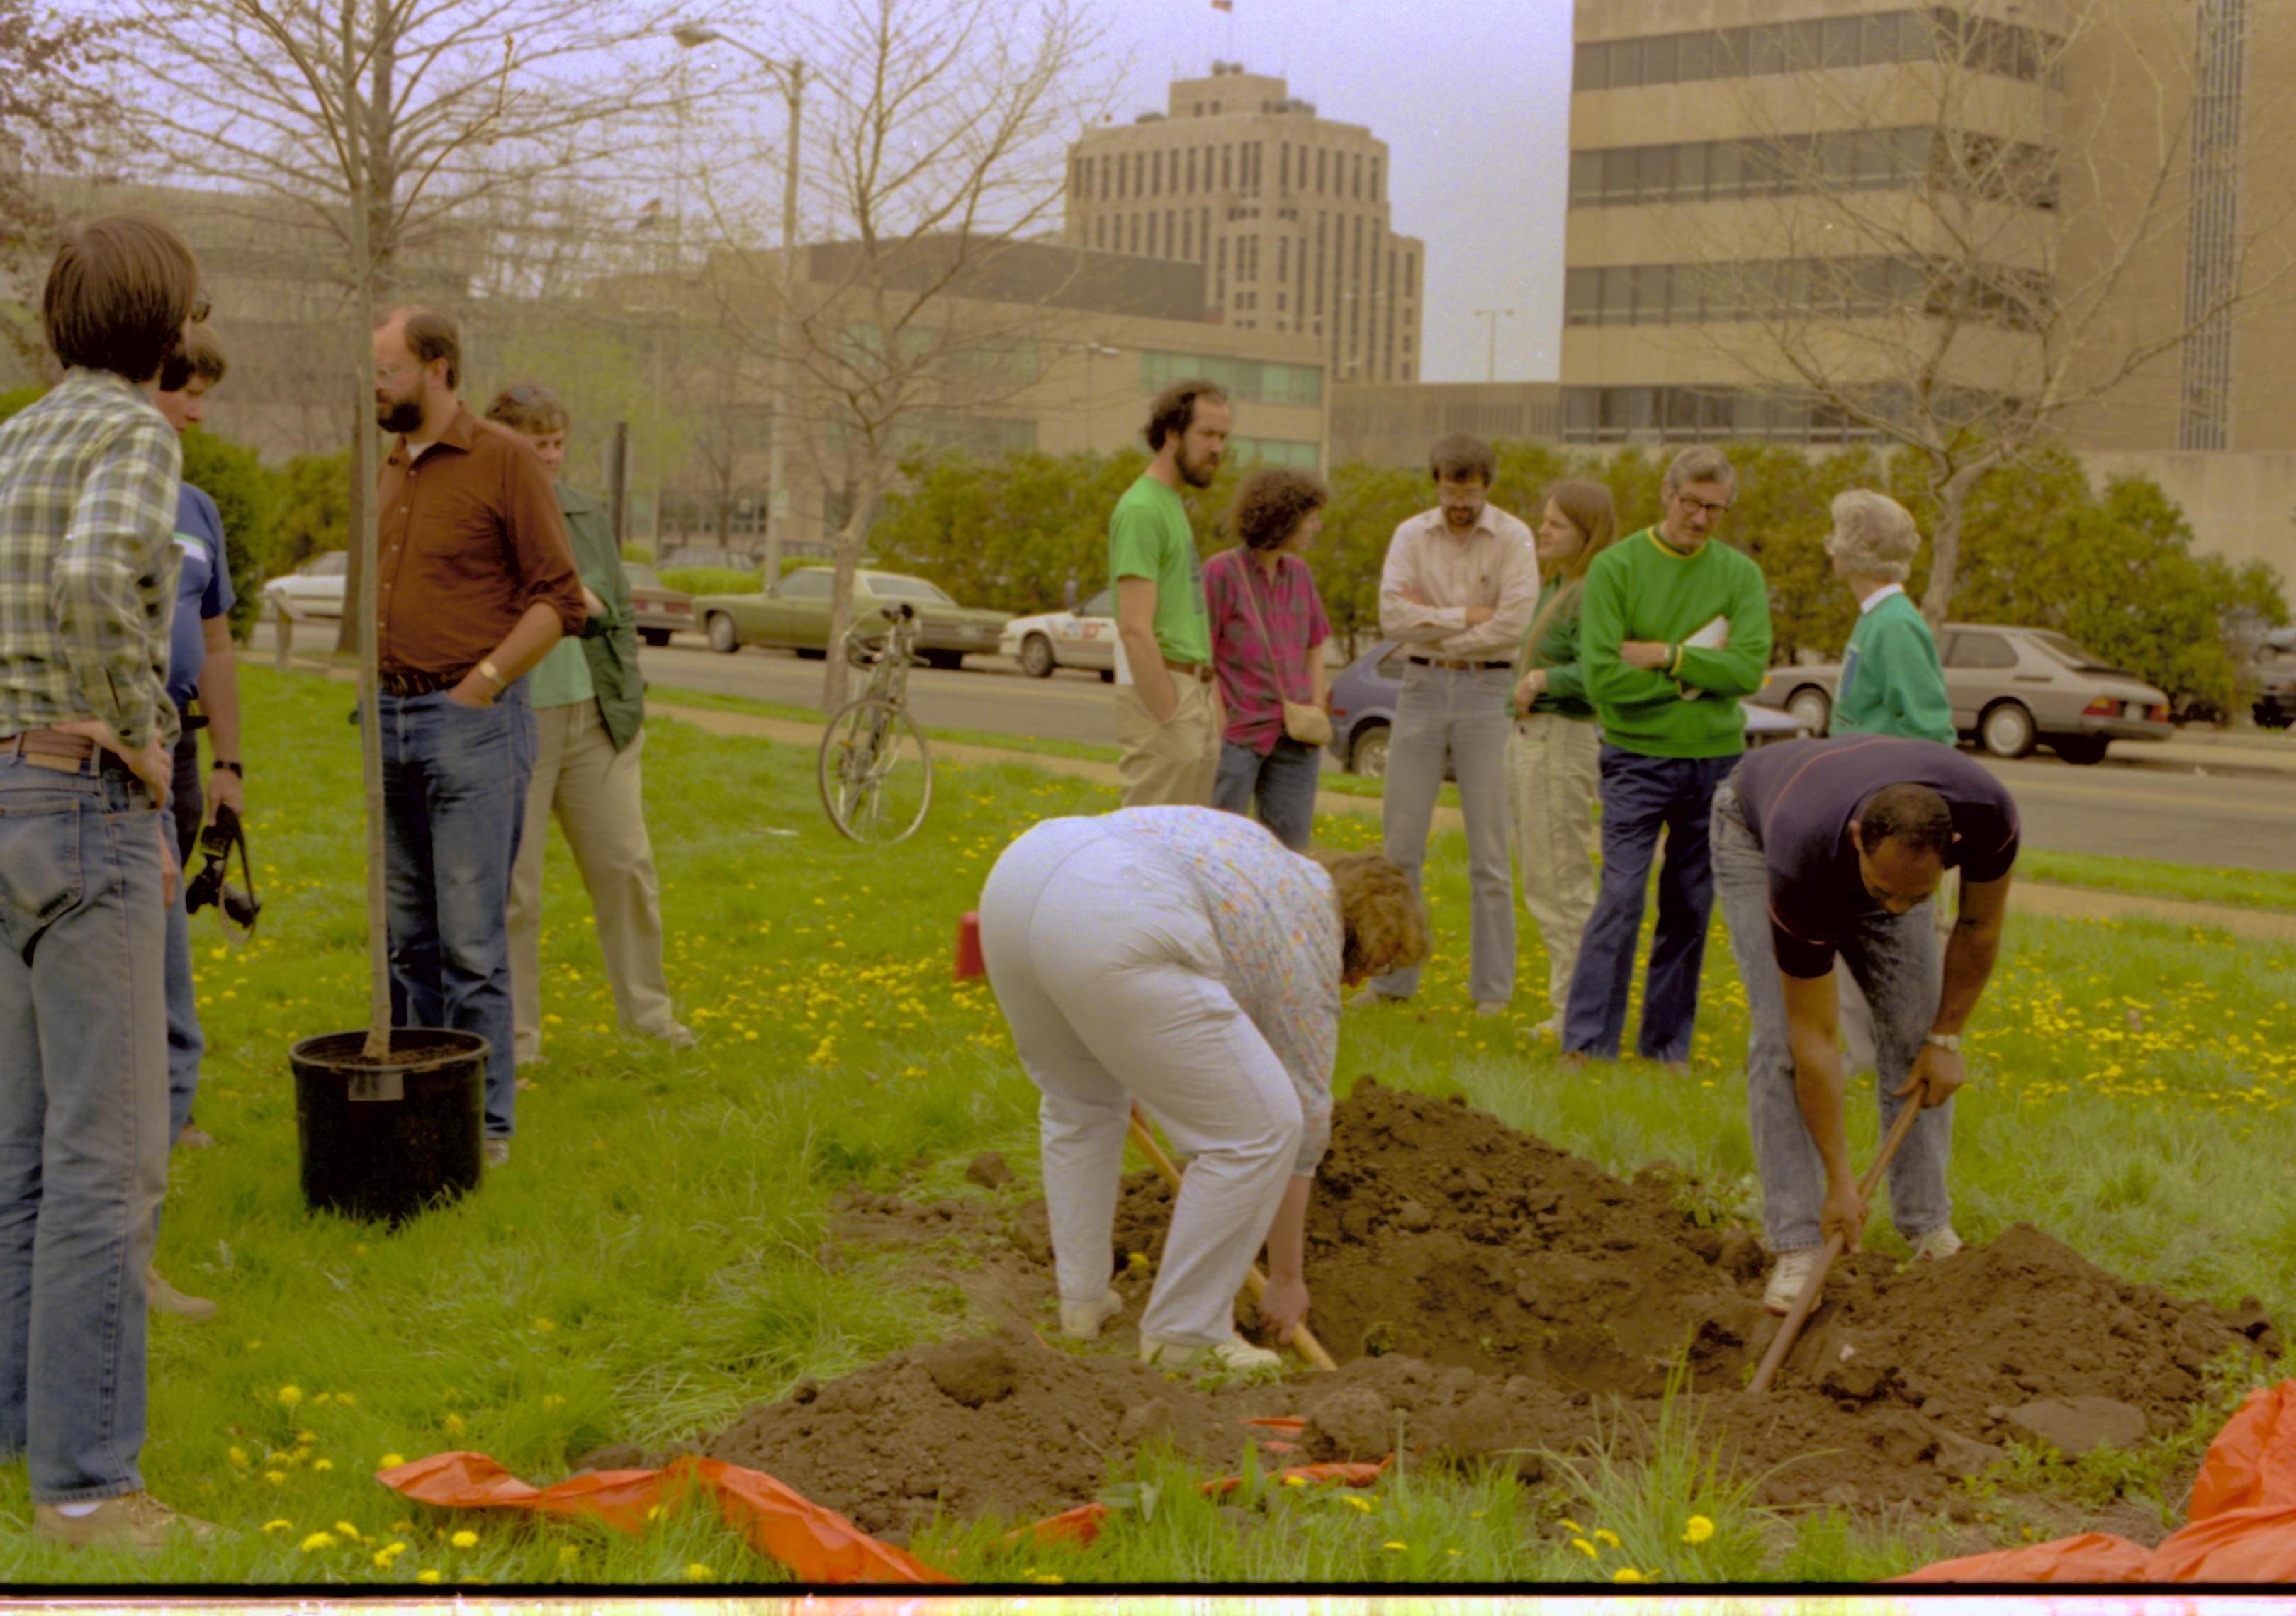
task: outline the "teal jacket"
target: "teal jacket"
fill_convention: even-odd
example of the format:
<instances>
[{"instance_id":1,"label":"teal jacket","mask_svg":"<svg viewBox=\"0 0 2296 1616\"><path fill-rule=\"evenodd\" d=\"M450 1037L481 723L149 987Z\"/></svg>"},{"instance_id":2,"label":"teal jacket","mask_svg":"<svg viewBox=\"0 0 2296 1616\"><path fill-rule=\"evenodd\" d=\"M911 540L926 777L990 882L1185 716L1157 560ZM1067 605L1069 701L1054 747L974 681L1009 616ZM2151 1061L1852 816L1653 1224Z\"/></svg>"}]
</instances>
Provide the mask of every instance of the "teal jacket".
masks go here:
<instances>
[{"instance_id":1,"label":"teal jacket","mask_svg":"<svg viewBox=\"0 0 2296 1616\"><path fill-rule=\"evenodd\" d=\"M606 508L597 500L562 482L555 485L580 578L606 606L605 615L591 623L582 640L603 720L612 745L619 751L636 735L644 722L643 679L640 676L634 608Z\"/></svg>"},{"instance_id":2,"label":"teal jacket","mask_svg":"<svg viewBox=\"0 0 2296 1616\"><path fill-rule=\"evenodd\" d=\"M1882 600L1862 614L1848 643L1828 732L1833 734L1873 734L1955 743L1956 734L1935 640L1924 618L1910 598L1898 592Z\"/></svg>"}]
</instances>

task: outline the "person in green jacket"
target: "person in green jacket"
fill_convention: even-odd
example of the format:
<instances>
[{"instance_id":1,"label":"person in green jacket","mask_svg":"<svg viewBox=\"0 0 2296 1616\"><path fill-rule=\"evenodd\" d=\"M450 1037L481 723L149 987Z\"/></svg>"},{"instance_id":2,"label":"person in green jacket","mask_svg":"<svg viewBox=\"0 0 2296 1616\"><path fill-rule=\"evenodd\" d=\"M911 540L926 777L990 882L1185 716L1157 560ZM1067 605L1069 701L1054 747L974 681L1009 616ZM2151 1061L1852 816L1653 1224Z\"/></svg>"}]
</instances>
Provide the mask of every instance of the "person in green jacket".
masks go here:
<instances>
[{"instance_id":1,"label":"person in green jacket","mask_svg":"<svg viewBox=\"0 0 2296 1616\"><path fill-rule=\"evenodd\" d=\"M508 905L516 1060L521 1069L541 1062L540 916L544 849L554 811L569 841L593 904L598 938L623 1026L680 1049L693 1046L695 1036L676 1019L666 980L658 882L644 817L640 769L644 711L633 607L608 514L599 502L558 480L556 492L594 616L606 618L605 633L562 641L529 676L537 746ZM570 417L549 390L527 382L503 390L488 408L487 417L526 435L555 480L562 468Z\"/></svg>"},{"instance_id":2,"label":"person in green jacket","mask_svg":"<svg viewBox=\"0 0 2296 1616\"><path fill-rule=\"evenodd\" d=\"M1824 543L1835 573L1859 601L1860 616L1848 643L1832 712L1830 734L1878 734L1954 743L1957 737L1936 643L1926 619L1902 587L1921 538L1913 518L1898 502L1875 491L1854 488L1837 496L1831 504L1833 529Z\"/></svg>"},{"instance_id":3,"label":"person in green jacket","mask_svg":"<svg viewBox=\"0 0 2296 1616\"><path fill-rule=\"evenodd\" d=\"M1601 779L1603 867L1595 906L1582 937L1560 1038L1565 1066L1617 1056L1621 1044L1646 886L1661 833L1666 845L1637 1047L1640 1056L1686 1073L1714 890L1709 838L1712 796L1745 750L1741 698L1761 686L1772 643L1767 587L1759 568L1746 554L1712 539L1734 496L1734 468L1718 449L1700 446L1677 455L1661 480L1666 513L1658 525L1626 537L1595 558L1587 573L1580 625L1580 662L1603 733L1598 764Z\"/></svg>"},{"instance_id":4,"label":"person in green jacket","mask_svg":"<svg viewBox=\"0 0 2296 1616\"><path fill-rule=\"evenodd\" d=\"M1558 1034L1579 942L1595 897L1592 851L1599 738L1579 662L1578 628L1586 571L1617 537L1613 501L1606 486L1591 480L1568 480L1551 489L1536 537L1537 558L1544 579L1538 603L1517 657L1506 762L1514 844L1524 904L1538 931L1548 961L1549 1019L1535 1030L1541 1035Z\"/></svg>"},{"instance_id":5,"label":"person in green jacket","mask_svg":"<svg viewBox=\"0 0 2296 1616\"><path fill-rule=\"evenodd\" d=\"M1915 520L1899 503L1876 491L1854 488L1837 496L1830 506L1834 527L1824 544L1836 574L1859 601L1860 615L1846 648L1829 726L1831 735L1873 734L1955 744L1957 737L1936 643L1927 621L1902 587L1921 539ZM1838 960L1835 973L1849 1070L1854 1073L1874 1069L1877 1058L1871 1008L1848 968ZM1952 909L1958 878L1949 871L1936 904L1941 923Z\"/></svg>"}]
</instances>

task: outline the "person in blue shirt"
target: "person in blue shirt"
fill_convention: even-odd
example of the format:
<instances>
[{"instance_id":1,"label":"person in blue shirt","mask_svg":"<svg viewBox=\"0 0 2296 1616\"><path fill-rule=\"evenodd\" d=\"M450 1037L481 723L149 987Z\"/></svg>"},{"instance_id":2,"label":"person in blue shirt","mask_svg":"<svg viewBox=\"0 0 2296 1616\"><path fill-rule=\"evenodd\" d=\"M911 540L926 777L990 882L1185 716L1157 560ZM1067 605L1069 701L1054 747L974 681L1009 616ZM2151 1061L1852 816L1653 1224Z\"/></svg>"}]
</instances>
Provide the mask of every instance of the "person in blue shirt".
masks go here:
<instances>
[{"instance_id":1,"label":"person in blue shirt","mask_svg":"<svg viewBox=\"0 0 2296 1616\"><path fill-rule=\"evenodd\" d=\"M171 631L168 693L185 720L175 749L170 809L180 868L184 871L167 926L166 979L171 1140L190 1149L214 1143L190 1120L205 1047L194 996L186 896L198 834L217 807L244 815L235 663L227 616L234 600L220 514L212 496L188 481L179 483L175 538L180 555L177 597ZM164 365L154 402L179 434L203 422L205 395L224 378L228 365L220 343L207 325L193 325L179 355ZM150 1308L197 1321L213 1317L215 1302L183 1294L153 1270L146 1274ZM203 791L200 769L199 728L209 732L212 765Z\"/></svg>"}]
</instances>

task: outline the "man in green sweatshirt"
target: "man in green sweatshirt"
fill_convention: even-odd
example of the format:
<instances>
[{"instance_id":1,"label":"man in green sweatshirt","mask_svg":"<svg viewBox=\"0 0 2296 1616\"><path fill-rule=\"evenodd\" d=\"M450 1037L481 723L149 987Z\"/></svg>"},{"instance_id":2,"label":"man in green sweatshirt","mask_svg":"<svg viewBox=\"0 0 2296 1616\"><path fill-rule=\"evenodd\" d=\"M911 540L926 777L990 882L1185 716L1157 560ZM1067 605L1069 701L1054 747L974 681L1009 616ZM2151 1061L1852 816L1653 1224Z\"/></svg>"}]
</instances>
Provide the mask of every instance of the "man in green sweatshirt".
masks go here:
<instances>
[{"instance_id":1,"label":"man in green sweatshirt","mask_svg":"<svg viewBox=\"0 0 2296 1616\"><path fill-rule=\"evenodd\" d=\"M1560 1040L1566 1066L1619 1054L1648 877L1661 831L1667 839L1637 1047L1641 1056L1686 1071L1714 889L1708 839L1713 793L1744 751L1741 697L1760 687L1771 644L1767 593L1759 568L1742 552L1710 541L1734 494L1734 470L1720 450L1702 447L1683 451L1670 464L1661 483L1665 513L1660 524L1620 540L1596 558L1587 571L1580 627L1580 665L1604 735L1600 755L1603 860L1600 889L1575 967Z\"/></svg>"}]
</instances>

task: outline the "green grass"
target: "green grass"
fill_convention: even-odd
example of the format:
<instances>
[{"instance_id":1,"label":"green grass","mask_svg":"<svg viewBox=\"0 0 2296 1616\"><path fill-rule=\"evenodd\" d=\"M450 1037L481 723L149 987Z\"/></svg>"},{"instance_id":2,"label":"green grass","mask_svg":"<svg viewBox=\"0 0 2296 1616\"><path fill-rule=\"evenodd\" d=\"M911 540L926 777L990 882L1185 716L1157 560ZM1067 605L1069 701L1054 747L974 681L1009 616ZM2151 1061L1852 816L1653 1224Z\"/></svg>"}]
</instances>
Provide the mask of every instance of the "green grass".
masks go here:
<instances>
[{"instance_id":1,"label":"green grass","mask_svg":"<svg viewBox=\"0 0 2296 1616\"><path fill-rule=\"evenodd\" d=\"M2244 870L2192 865L2162 861L2029 850L2020 856L2018 874L2021 877L2084 888L2244 908L2296 913L2296 872Z\"/></svg>"},{"instance_id":2,"label":"green grass","mask_svg":"<svg viewBox=\"0 0 2296 1616\"><path fill-rule=\"evenodd\" d=\"M665 587L694 595L758 593L762 587L762 571L705 566L674 567L660 570L658 575Z\"/></svg>"},{"instance_id":3,"label":"green grass","mask_svg":"<svg viewBox=\"0 0 2296 1616\"><path fill-rule=\"evenodd\" d=\"M743 1406L970 1325L953 1290L887 1285L881 1266L821 1267L827 1195L849 1181L971 1198L962 1164L994 1148L1033 1186L1035 1102L985 984L949 980L953 931L1000 848L1037 817L1111 807L1111 790L1014 764L943 768L929 826L909 845L872 852L837 839L814 801L810 751L655 724L644 760L675 991L703 1047L683 1055L619 1040L571 860L554 831L545 921L546 1062L521 1101L513 1160L477 1196L392 1234L302 1210L286 1046L362 1021L365 1000L355 742L341 685L245 670L251 840L267 903L260 941L232 951L205 915L194 931L210 1054L197 1113L220 1148L176 1159L158 1263L179 1287L221 1301L214 1323L154 1322L146 1475L160 1496L235 1530L228 1543L143 1563L46 1550L15 1532L0 1550L7 1580L358 1581L656 1582L776 1577L706 1510L658 1522L635 1538L562 1523L413 1508L371 1480L384 1457L473 1448L542 1483L604 1441L663 1445L724 1427ZM2296 1070L2296 949L2152 924L2013 918L1998 979L1974 1023L1954 1172L1960 1228L1980 1239L2026 1218L2128 1276L2296 1317L2296 1197L2284 1166ZM1678 1431L1647 1466L1592 1461L1558 1489L1408 1470L1360 1495L1371 1510L1292 1489L1205 1504L1168 1460L1144 1457L1136 1472L1166 1503L1152 1520L1127 1511L1098 1546L1012 1560L978 1528L948 1525L920 1545L967 1577L1397 1579L1705 1574L1849 1579L1909 1568L1933 1546L1824 1516L1772 1521L1705 1469L1694 1432ZM1428 871L1439 952L1415 1005L1349 1016L1337 1070L1471 1100L1614 1169L1666 1158L1697 1176L1702 1202L1722 1214L1751 1206L1751 1155L1736 1071L1745 1037L1743 998L1716 939L1689 1080L1597 1066L1563 1082L1526 1029L1545 1016L1543 957L1528 935L1513 1021L1476 1018L1464 989L1463 847L1439 839ZM1373 844L1376 820L1341 814L1318 825L1334 845ZM0 1515L29 1515L21 1466L0 1471ZM1676 1522L1695 1512L1718 1527L1694 1562ZM1859 1152L1873 1148L1872 1110L1853 1107Z\"/></svg>"}]
</instances>

